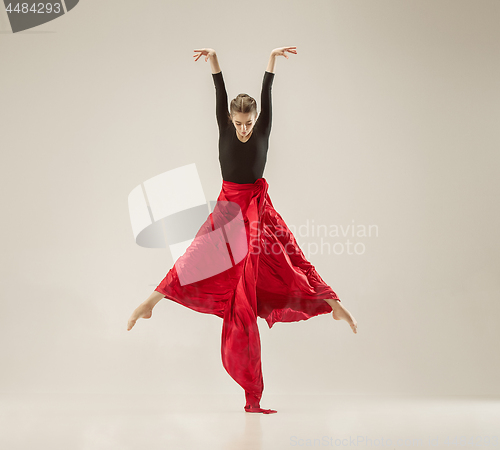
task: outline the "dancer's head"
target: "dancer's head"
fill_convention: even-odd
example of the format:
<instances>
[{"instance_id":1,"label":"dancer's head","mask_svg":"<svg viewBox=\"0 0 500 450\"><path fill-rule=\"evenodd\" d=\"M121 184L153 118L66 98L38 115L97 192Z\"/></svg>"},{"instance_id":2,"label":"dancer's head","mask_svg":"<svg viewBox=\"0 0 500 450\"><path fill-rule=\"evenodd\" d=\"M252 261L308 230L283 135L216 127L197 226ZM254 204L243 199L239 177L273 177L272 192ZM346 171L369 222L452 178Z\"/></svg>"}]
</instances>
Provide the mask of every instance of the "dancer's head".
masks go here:
<instances>
[{"instance_id":1,"label":"dancer's head","mask_svg":"<svg viewBox=\"0 0 500 450\"><path fill-rule=\"evenodd\" d=\"M230 119L237 130L243 137L250 134L254 126L257 119L257 105L255 100L247 94L240 94L230 102Z\"/></svg>"}]
</instances>

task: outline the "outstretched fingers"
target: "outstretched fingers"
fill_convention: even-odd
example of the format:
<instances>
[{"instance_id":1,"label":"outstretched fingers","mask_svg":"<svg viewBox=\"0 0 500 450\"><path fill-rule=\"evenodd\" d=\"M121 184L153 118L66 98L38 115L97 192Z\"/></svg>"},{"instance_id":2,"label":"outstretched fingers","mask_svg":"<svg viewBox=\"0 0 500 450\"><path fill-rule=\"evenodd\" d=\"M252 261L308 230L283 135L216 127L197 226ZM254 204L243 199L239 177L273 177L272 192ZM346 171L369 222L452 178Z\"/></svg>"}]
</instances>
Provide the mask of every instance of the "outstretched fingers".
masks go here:
<instances>
[{"instance_id":1,"label":"outstretched fingers","mask_svg":"<svg viewBox=\"0 0 500 450\"><path fill-rule=\"evenodd\" d=\"M194 50L197 51L201 52L201 53L197 55L194 55L192 56L196 58L195 61L195 62L199 60L199 58L205 54L204 52L199 50ZM209 58L209 56L207 52L206 55L205 62L207 62Z\"/></svg>"},{"instance_id":2,"label":"outstretched fingers","mask_svg":"<svg viewBox=\"0 0 500 450\"><path fill-rule=\"evenodd\" d=\"M274 51L276 55L280 55L285 57L285 58L289 59L288 55L285 53L288 52L293 54L297 54L296 46L290 46L288 47L284 47L275 49Z\"/></svg>"}]
</instances>

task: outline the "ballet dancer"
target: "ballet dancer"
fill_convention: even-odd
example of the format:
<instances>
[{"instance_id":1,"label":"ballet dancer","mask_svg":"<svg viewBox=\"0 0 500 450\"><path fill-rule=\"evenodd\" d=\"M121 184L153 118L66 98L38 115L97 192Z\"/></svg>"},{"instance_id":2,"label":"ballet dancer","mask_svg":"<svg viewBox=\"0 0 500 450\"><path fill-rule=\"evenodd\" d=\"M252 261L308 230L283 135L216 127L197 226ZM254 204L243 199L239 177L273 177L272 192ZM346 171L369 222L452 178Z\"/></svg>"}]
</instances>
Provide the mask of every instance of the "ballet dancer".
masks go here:
<instances>
[{"instance_id":1,"label":"ballet dancer","mask_svg":"<svg viewBox=\"0 0 500 450\"><path fill-rule=\"evenodd\" d=\"M194 61L198 61L203 55L210 63L216 94L216 118L219 130L219 158L223 182L216 206L198 232L194 240L147 299L134 310L128 322L127 330L131 330L139 318L150 318L155 305L164 297L198 312L217 315L223 320L221 346L222 363L227 372L245 391L246 404L244 408L245 412L271 414L277 410L260 408L260 402L264 386L261 368L261 351L257 317L265 318L270 329L275 322L295 322L331 312L334 319L346 321L357 334L357 322L330 286L325 283L313 266L305 257L288 227L273 205L268 193L268 184L263 175L266 162L272 118L271 90L275 75L274 70L276 57L297 54L297 47L283 47L272 50L262 83L261 100L261 111L257 118L257 102L247 94L240 94L229 103L221 70L215 49L205 48L195 50ZM203 243L215 229L224 232L230 224L223 221L225 205L236 205L244 222L243 247L225 237L228 247L216 255L205 250ZM217 274L203 278L198 275L218 257L231 258L232 267ZM179 279L179 272L193 275L197 281L186 284Z\"/></svg>"}]
</instances>

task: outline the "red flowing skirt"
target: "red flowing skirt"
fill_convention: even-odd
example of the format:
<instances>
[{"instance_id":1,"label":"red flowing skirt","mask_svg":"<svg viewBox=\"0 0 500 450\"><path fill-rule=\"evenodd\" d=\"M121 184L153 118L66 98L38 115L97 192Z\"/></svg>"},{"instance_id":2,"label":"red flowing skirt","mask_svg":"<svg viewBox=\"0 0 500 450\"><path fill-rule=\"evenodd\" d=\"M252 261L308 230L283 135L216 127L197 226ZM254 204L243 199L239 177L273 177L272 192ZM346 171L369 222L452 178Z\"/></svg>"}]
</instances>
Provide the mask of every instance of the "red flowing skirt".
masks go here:
<instances>
[{"instance_id":1,"label":"red flowing skirt","mask_svg":"<svg viewBox=\"0 0 500 450\"><path fill-rule=\"evenodd\" d=\"M223 319L221 348L223 365L231 377L245 390L247 406L259 407L263 389L263 380L261 368L261 351L257 317L265 318L270 329L275 322L295 322L331 312L332 308L324 299L340 300L331 287L324 282L311 263L307 260L281 216L274 208L268 193L268 183L263 177L251 184L241 184L225 181L213 212L209 216L186 251L176 262L155 290L163 294L167 298L198 312L217 315Z\"/></svg>"}]
</instances>

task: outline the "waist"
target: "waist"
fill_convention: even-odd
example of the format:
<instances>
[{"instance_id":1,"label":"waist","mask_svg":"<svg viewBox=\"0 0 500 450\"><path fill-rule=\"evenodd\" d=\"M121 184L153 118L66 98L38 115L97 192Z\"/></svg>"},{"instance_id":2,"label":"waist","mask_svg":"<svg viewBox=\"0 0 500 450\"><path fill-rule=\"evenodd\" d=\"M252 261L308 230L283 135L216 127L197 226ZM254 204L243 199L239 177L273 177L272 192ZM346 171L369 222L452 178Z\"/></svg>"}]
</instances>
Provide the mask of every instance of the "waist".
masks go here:
<instances>
[{"instance_id":1,"label":"waist","mask_svg":"<svg viewBox=\"0 0 500 450\"><path fill-rule=\"evenodd\" d=\"M267 183L266 179L262 177L262 178L257 179L254 183L237 183L229 181L223 180L223 187L239 190L251 190L261 186L262 185L266 185Z\"/></svg>"}]
</instances>

